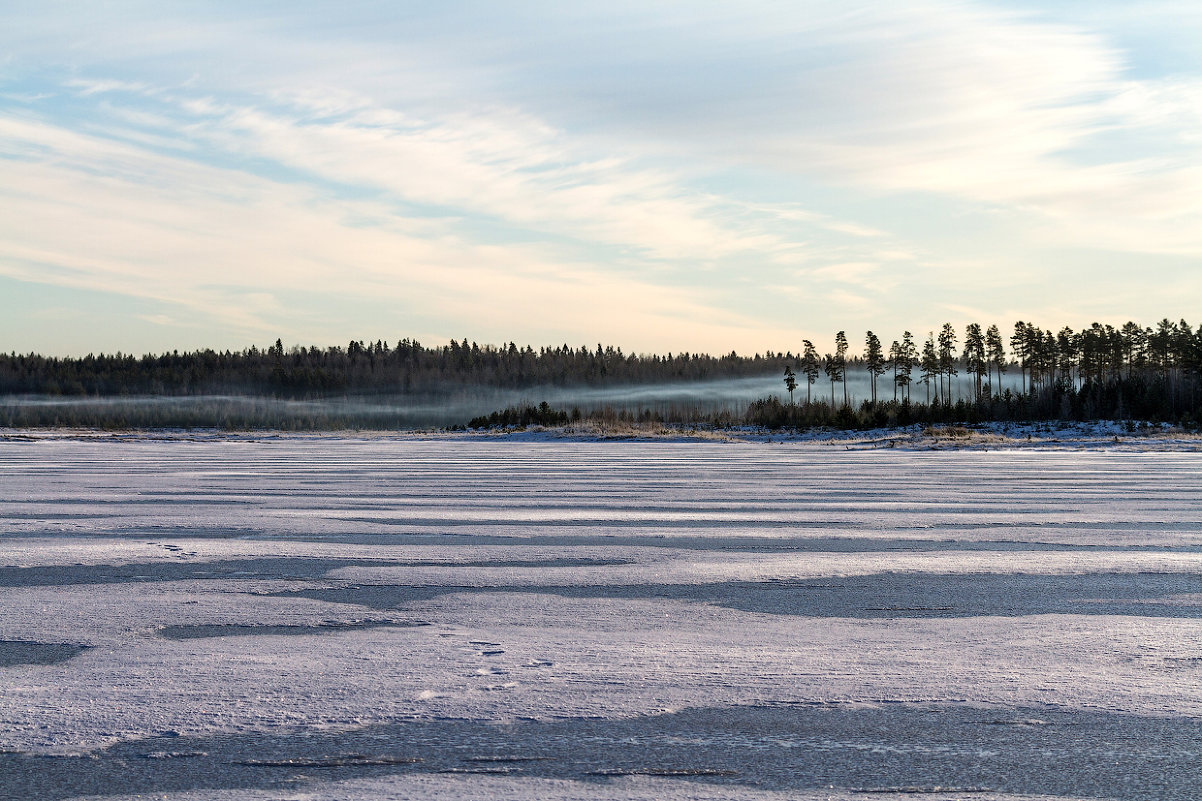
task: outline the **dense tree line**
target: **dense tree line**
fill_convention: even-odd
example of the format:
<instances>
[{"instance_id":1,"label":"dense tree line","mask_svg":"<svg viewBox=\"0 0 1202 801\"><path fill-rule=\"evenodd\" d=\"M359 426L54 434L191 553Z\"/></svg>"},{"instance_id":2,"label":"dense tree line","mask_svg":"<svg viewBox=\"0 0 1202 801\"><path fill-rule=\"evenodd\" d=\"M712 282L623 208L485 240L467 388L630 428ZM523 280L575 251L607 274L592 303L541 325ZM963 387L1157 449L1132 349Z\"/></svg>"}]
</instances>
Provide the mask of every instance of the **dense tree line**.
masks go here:
<instances>
[{"instance_id":1,"label":"dense tree line","mask_svg":"<svg viewBox=\"0 0 1202 801\"><path fill-rule=\"evenodd\" d=\"M735 415L728 409L674 406L576 409L572 416L638 421L762 425L772 427L836 426L850 428L917 423L1052 419L1141 419L1196 424L1202 417L1202 328L1165 319L1150 328L1133 323L1051 331L1020 320L1007 338L996 325L969 324L962 333L947 323L920 342L908 330L886 349L876 333L866 332L862 354L853 353L845 331L835 333L833 350L822 355L812 341L803 340L799 353L635 355L613 347L500 347L457 341L431 348L405 338L397 343L353 341L344 347L286 349L278 339L270 348L219 352L208 350L137 357L122 354L64 358L0 353L0 397L136 398L142 396L203 399L195 405L57 407L13 403L0 407L0 425L196 426L298 428L406 426L394 411L297 407L301 401L369 396L447 398L466 388L606 387L783 375L788 398L763 398ZM564 414L546 407L513 408L471 421L484 427L561 423ZM848 389L848 377L857 373L869 379L867 398L855 398ZM817 383L822 375L830 382L829 395ZM279 399L279 405L237 399Z\"/></svg>"},{"instance_id":2,"label":"dense tree line","mask_svg":"<svg viewBox=\"0 0 1202 801\"><path fill-rule=\"evenodd\" d=\"M626 354L613 346L520 348L513 343L500 347L453 341L447 346L427 347L405 338L390 348L387 342L352 341L345 347L285 349L279 340L265 351L254 347L238 352L208 350L157 355L90 355L80 358L55 358L36 355L0 354L0 394L91 396L151 395L164 396L239 394L298 399L367 394L438 394L460 386L519 388L543 386L599 386L762 376L778 371L796 358L790 353L741 356L733 352L722 356L686 353L659 355Z\"/></svg>"},{"instance_id":3,"label":"dense tree line","mask_svg":"<svg viewBox=\"0 0 1202 801\"><path fill-rule=\"evenodd\" d=\"M782 374L788 402L773 396L750 403L740 421L723 412L664 413L663 409L594 410L583 417L628 422L742 424L778 428L829 427L859 429L926 423L976 423L992 421L1131 419L1176 422L1194 429L1202 419L1202 328L1164 319L1152 328L1130 322L1118 328L1096 323L1078 332L1066 327L1054 332L1019 320L1007 344L998 325L968 324L962 340L950 322L929 333L921 348L909 330L886 351L878 335L866 331L862 356L849 356L850 345L845 331L835 333L833 351L820 356L814 344L806 339L796 360L784 366ZM867 372L869 397L856 404L849 394L847 382L850 369ZM830 382L830 401L816 395L813 387L823 373ZM1018 371L1019 389L1001 389L1003 374ZM969 378L969 392L958 392L953 380L962 370ZM889 373L893 399L882 397L880 383ZM912 393L915 382L924 385L923 399L914 401ZM496 427L496 422L477 417L472 426ZM794 402L801 383L805 384L804 400Z\"/></svg>"},{"instance_id":4,"label":"dense tree line","mask_svg":"<svg viewBox=\"0 0 1202 801\"><path fill-rule=\"evenodd\" d=\"M820 358L811 341L805 340L797 369L807 380L805 404L792 403L798 377L791 364L783 368L784 383L790 399L787 406L776 399L759 400L748 409L747 422L773 426L834 425L847 428L927 422L975 422L991 420L1066 419L1132 419L1176 421L1195 426L1202 417L1202 328L1164 319L1152 328L1129 322L1120 327L1095 323L1079 332L1067 327L1054 332L1019 320L1009 338L1009 355L1000 328L972 323L965 328L962 351L957 330L949 323L930 333L920 349L909 330L891 344L887 357L878 337L868 330L860 366L868 372L871 396L858 407L849 402L846 382L848 341L843 330L834 335L835 350ZM811 388L822 371L831 382L831 403L812 401ZM878 393L878 379L892 372L893 400L882 401ZM1002 377L1008 370L1019 371L1020 390L1001 389ZM962 369L970 378L970 393L955 392L953 379ZM915 382L925 385L924 402L914 403L911 393ZM836 402L835 383L843 383L843 403Z\"/></svg>"}]
</instances>

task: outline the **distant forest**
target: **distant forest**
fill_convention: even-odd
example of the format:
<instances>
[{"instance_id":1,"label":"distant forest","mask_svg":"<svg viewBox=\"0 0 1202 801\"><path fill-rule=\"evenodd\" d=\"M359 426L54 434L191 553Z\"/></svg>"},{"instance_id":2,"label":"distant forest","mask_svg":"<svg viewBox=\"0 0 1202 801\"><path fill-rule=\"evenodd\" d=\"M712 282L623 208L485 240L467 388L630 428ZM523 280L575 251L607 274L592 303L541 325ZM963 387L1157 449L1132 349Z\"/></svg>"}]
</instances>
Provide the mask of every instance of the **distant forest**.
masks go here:
<instances>
[{"instance_id":1,"label":"distant forest","mask_svg":"<svg viewBox=\"0 0 1202 801\"><path fill-rule=\"evenodd\" d=\"M396 343L352 341L345 347L285 347L280 340L263 350L175 352L137 357L120 353L71 359L0 353L0 426L89 425L108 427L207 426L247 428L407 427L380 408L368 413L346 406L322 407L331 399L410 398L440 399L478 389L594 388L689 383L778 375L782 393L750 402L740 411L706 409L698 405L657 406L577 404L573 408L515 407L465 420L475 427L523 425L590 419L687 424L862 428L923 422L979 422L993 420L1104 419L1167 421L1195 427L1202 416L1202 329L1165 319L1151 328L1131 322L1117 328L1096 323L1084 330L1047 330L1019 321L1005 338L998 327L971 324L961 333L948 323L919 342L907 331L887 348L871 330L854 350L843 331L836 333L831 351L822 352L806 339L798 353L629 355L612 346L523 348L459 342L429 348L407 338ZM131 406L106 400L146 398L222 398L206 407L171 404ZM867 384L866 399L848 393L849 376ZM81 402L34 402L30 399L77 399Z\"/></svg>"},{"instance_id":2,"label":"distant forest","mask_svg":"<svg viewBox=\"0 0 1202 801\"><path fill-rule=\"evenodd\" d=\"M54 358L35 355L0 354L0 394L72 395L76 396L249 394L295 399L312 399L338 395L393 394L436 394L464 386L512 387L628 385L759 376L779 371L796 359L792 354L728 355L716 357L702 354L634 355L611 346L519 348L513 342L503 347L452 340L449 345L430 348L405 338L390 348L386 341L352 341L345 347L284 347L280 340L263 351L255 347L237 352L207 350L157 355L90 355L80 358Z\"/></svg>"}]
</instances>

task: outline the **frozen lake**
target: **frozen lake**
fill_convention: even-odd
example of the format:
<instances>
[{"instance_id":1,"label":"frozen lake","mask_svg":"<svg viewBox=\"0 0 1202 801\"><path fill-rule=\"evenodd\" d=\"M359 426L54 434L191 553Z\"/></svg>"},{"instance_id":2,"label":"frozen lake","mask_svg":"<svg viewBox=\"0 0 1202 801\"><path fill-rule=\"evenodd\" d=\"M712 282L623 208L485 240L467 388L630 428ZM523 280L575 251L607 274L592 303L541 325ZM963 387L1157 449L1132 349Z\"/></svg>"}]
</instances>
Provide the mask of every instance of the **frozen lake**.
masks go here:
<instances>
[{"instance_id":1,"label":"frozen lake","mask_svg":"<svg viewBox=\"0 0 1202 801\"><path fill-rule=\"evenodd\" d=\"M1198 799L1202 787L1202 453L1095 451L853 451L822 443L546 442L300 437L193 441L151 439L0 441L0 799L130 798L203 799L727 799Z\"/></svg>"}]
</instances>

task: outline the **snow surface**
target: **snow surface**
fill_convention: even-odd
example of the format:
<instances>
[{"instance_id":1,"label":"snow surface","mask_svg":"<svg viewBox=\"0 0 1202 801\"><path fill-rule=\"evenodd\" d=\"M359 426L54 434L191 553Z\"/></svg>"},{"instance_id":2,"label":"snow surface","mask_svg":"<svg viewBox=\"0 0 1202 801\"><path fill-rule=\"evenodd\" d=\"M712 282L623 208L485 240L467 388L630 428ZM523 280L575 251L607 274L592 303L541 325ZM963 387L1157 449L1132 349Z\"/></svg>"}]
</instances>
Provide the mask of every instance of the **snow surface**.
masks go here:
<instances>
[{"instance_id":1,"label":"snow surface","mask_svg":"<svg viewBox=\"0 0 1202 801\"><path fill-rule=\"evenodd\" d=\"M919 443L854 449L829 440L778 442L580 441L560 436L123 436L9 432L0 455L0 798L328 799L341 798L835 798L1198 798L1202 792L1202 455L1187 449L1110 449L1096 432L1088 448L930 449Z\"/></svg>"}]
</instances>

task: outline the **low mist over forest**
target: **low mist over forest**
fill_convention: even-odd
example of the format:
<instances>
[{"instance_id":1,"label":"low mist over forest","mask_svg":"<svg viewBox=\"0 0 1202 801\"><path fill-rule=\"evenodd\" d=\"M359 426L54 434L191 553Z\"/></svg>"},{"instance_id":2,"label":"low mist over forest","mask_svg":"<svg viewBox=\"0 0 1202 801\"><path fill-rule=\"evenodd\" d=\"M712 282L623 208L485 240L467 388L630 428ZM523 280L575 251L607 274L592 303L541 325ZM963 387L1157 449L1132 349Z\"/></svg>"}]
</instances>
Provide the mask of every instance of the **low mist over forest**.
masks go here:
<instances>
[{"instance_id":1,"label":"low mist over forest","mask_svg":"<svg viewBox=\"0 0 1202 801\"><path fill-rule=\"evenodd\" d=\"M547 347L480 345L466 340L432 348L406 338L396 343L353 341L344 347L287 347L279 340L264 350L175 352L137 357L120 353L72 358L0 353L0 426L194 427L307 429L554 424L589 419L688 424L858 428L925 422L1055 419L1140 419L1196 425L1202 411L1202 328L1163 320L1152 328L1133 323L1054 331L1019 322L1005 339L997 326L968 325L963 333L947 324L920 343L909 331L886 347L870 330L855 349L843 330L835 335L829 352L804 339L798 352L754 354L628 354L613 346Z\"/></svg>"}]
</instances>

